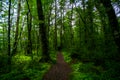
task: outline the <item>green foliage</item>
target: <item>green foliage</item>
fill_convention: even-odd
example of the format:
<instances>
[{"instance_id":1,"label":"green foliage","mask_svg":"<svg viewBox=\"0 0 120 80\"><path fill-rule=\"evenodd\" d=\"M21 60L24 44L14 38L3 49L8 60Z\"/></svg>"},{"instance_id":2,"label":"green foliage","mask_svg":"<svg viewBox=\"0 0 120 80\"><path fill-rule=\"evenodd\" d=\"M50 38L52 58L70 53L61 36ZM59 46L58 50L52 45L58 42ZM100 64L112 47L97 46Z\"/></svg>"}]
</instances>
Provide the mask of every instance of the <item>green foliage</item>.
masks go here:
<instances>
[{"instance_id":1,"label":"green foliage","mask_svg":"<svg viewBox=\"0 0 120 80\"><path fill-rule=\"evenodd\" d=\"M31 34L32 54L28 55L26 55L29 41L28 38L28 27L27 20L28 6L25 0L21 0L21 5L20 18L18 34L18 45L16 45L18 49L16 55L11 57L12 60L11 65L8 65L8 56L7 51L8 41L8 22L7 24L8 16L8 4L7 2L2 0L0 3L1 14L0 17L0 80L21 80L24 78L29 78L32 80L42 80L42 77L46 71L50 68L50 66L56 63L56 57L57 51L55 51L55 44L54 46L55 40L55 33L57 36L57 46L61 45L61 41L62 43L62 52L66 62L70 63L71 68L72 67L73 71L70 75L70 79L73 80L120 80L119 70L120 64L120 54L118 48L120 46L116 46L114 38L111 31L112 31L112 27L117 27L115 26L111 26L109 22L109 16L107 16L106 10L104 6L99 2L101 0L59 0L56 4L56 15L55 12L55 1L53 0L41 0L43 5L42 6L44 18L45 21L41 20L38 20L37 8L36 4L37 6L36 0L28 0L28 2L32 19ZM46 56L50 55L52 61L45 63L40 62L38 61L42 58L41 39L41 34L40 30L41 26L39 28L39 23L44 23L46 27L49 48L49 52ZM10 23L12 27L11 28L10 39L11 51L14 49L13 44L15 40L16 26L17 4L17 0L12 0L11 15L11 21ZM113 5L115 2L115 6L119 6L117 5L120 4L118 0L111 0ZM120 22L120 18L118 17L117 16L118 22L119 24ZM11 67L11 71L9 73L9 67ZM57 21L54 20L56 16ZM71 33L73 33L73 36L71 36ZM55 22L56 22L56 26L55 27ZM54 28L57 27L57 29ZM110 0L105 0L108 1ZM72 8L73 5L73 10ZM57 33L54 32L56 31Z\"/></svg>"},{"instance_id":2,"label":"green foliage","mask_svg":"<svg viewBox=\"0 0 120 80\"><path fill-rule=\"evenodd\" d=\"M17 55L12 58L12 71L8 73L5 71L9 66L4 67L6 62L7 65L7 57L2 56L0 57L1 65L0 64L1 69L1 73L0 74L1 74L0 79L3 80L20 80L26 78L28 78L32 80L42 80L42 76L44 75L47 70L48 72L48 70L52 64L46 63L39 63L38 60L35 60L38 56L32 60L31 56L19 55ZM106 61L105 60L105 64L104 66L106 67L100 66L102 65L96 66L95 67L94 62L92 62L84 63L79 61L75 63L71 63L71 67L73 72L70 75L70 80L85 80L83 79L88 80L119 80L120 76L119 78L120 75L118 74L120 69L119 70L120 64L120 63L112 60L108 61L110 60ZM66 62L71 62L72 59L70 57L70 53L64 51L63 54ZM56 60L56 54L54 51L49 53L51 53L51 57L55 62Z\"/></svg>"},{"instance_id":3,"label":"green foliage","mask_svg":"<svg viewBox=\"0 0 120 80\"><path fill-rule=\"evenodd\" d=\"M106 65L107 70L102 73L100 78L103 80L119 80L120 78L120 73L119 75L120 68L119 70L120 64L120 62L115 62L117 61L109 60L111 61L106 61L105 67Z\"/></svg>"},{"instance_id":4,"label":"green foliage","mask_svg":"<svg viewBox=\"0 0 120 80\"><path fill-rule=\"evenodd\" d=\"M1 71L0 69L1 72L0 75L1 73L0 78L2 80L19 80L24 79L28 78L26 79L37 80L42 80L42 77L46 71L50 68L50 64L46 63L40 63L33 60L34 61L32 61L30 56L21 55L17 55L13 57L12 60L12 71L8 73L7 72L5 73L4 74L5 70L10 66L3 65L0 66L1 68L0 67ZM5 64L5 62L8 60L6 60L7 58L4 59L4 57L0 57L1 60L0 61ZM4 61L5 59L6 61ZM4 67L6 66L6 68Z\"/></svg>"},{"instance_id":5,"label":"green foliage","mask_svg":"<svg viewBox=\"0 0 120 80\"><path fill-rule=\"evenodd\" d=\"M99 80L99 76L96 74L97 73L92 70L96 70L91 68L95 66L91 63L87 64L80 63L76 63L78 64L74 64L72 65L73 71L73 73L71 75L71 80L85 80L83 79L88 80Z\"/></svg>"}]
</instances>

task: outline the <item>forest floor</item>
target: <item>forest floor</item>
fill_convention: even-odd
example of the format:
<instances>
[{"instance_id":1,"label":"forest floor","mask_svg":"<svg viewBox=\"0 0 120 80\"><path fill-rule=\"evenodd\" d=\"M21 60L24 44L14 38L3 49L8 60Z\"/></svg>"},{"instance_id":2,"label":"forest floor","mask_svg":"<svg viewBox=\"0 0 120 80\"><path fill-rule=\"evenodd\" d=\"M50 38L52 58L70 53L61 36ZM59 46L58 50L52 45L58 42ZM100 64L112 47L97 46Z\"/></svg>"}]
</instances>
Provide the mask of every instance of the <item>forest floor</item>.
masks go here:
<instances>
[{"instance_id":1,"label":"forest floor","mask_svg":"<svg viewBox=\"0 0 120 80\"><path fill-rule=\"evenodd\" d=\"M46 71L50 68L50 66L54 64L55 63L50 64L52 63L38 63L39 57L35 56L34 55L31 59L31 56L19 55L17 55L13 57L12 60L11 72L8 73L7 70L8 70L10 66L9 67L6 63L5 65L6 60L7 62L6 57L0 56L0 64L1 62L0 69L0 80L42 80L42 77ZM71 59L69 54L65 54L68 52L63 52L64 57L66 62L67 62L71 64L70 65L71 67L73 72L72 72L70 76L70 80L120 80L120 74L118 74L120 69L119 70L120 64L120 62L116 62L112 60L106 63L107 67L107 69L104 69L104 67L100 65L99 66L95 66L93 62L91 62L85 63L81 61L77 61L73 63L71 63ZM56 56L55 54L51 54L51 56L54 61L56 60Z\"/></svg>"}]
</instances>

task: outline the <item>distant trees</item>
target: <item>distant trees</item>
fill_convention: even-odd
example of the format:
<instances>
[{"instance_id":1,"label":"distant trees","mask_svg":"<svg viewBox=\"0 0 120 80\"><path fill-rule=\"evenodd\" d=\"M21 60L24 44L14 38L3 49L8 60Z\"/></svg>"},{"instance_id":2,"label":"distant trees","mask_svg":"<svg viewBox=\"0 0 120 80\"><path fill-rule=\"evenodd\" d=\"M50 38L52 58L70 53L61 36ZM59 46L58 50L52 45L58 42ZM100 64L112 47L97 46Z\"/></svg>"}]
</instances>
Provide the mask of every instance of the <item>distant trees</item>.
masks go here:
<instances>
[{"instance_id":1,"label":"distant trees","mask_svg":"<svg viewBox=\"0 0 120 80\"><path fill-rule=\"evenodd\" d=\"M29 54L34 54L38 56L41 54L41 61L47 62L50 58L50 51L56 51L58 46L60 46L65 50L69 51L69 53L74 54L79 56L79 60L81 57L86 58L96 58L92 56L95 55L101 57L102 53L109 53L113 54L112 50L116 51L117 46L119 51L120 49L120 44L119 25L118 18L115 13L114 6L114 2L118 4L119 4L118 0L117 1L105 0L51 0L47 1L43 0L17 0L19 1L13 0L14 1L9 0L9 5L8 2L2 0L0 5L0 9L2 10L1 16L2 20L0 26L0 39L1 45L0 49L3 51L8 48L8 55L10 56L18 53ZM6 7L8 4L9 6L10 7ZM7 36L6 35L6 31L7 33L8 31ZM9 47L6 47L6 43L7 45ZM111 55L109 54L104 54L107 55ZM7 28L7 24L8 22L8 26Z\"/></svg>"}]
</instances>

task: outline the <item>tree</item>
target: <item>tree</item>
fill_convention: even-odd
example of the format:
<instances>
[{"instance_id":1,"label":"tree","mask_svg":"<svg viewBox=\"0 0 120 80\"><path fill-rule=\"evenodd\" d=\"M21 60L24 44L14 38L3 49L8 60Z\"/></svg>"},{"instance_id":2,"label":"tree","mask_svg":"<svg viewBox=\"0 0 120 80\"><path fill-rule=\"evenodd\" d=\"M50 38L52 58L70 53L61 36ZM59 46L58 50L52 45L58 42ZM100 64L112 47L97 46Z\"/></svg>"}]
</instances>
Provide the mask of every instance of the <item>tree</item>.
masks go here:
<instances>
[{"instance_id":1,"label":"tree","mask_svg":"<svg viewBox=\"0 0 120 80\"><path fill-rule=\"evenodd\" d=\"M48 51L48 40L46 34L46 28L44 20L45 20L44 17L42 6L42 4L41 0L37 0L37 8L38 12L39 26L39 34L41 38L42 50L42 59L40 61L46 62L50 60L50 57Z\"/></svg>"},{"instance_id":2,"label":"tree","mask_svg":"<svg viewBox=\"0 0 120 80\"><path fill-rule=\"evenodd\" d=\"M111 1L109 0L100 0L100 1L103 5L105 8L107 16L108 16L109 22L112 32L113 37L115 42L118 47L119 53L120 51L120 36L119 27L116 15L114 10L111 4Z\"/></svg>"},{"instance_id":3,"label":"tree","mask_svg":"<svg viewBox=\"0 0 120 80\"><path fill-rule=\"evenodd\" d=\"M104 47L105 53L108 53L109 52L109 48L108 48L110 45L111 41L110 37L113 37L110 35L111 31L110 33L110 28L108 24L108 20L107 15L105 12L104 6L100 4L101 3L97 0L96 0L95 5L95 6L97 9L99 13L99 18L101 22L101 29L103 29L103 31L101 31L101 35L103 32L104 43Z\"/></svg>"},{"instance_id":4,"label":"tree","mask_svg":"<svg viewBox=\"0 0 120 80\"><path fill-rule=\"evenodd\" d=\"M10 37L11 25L11 16L10 18L11 14L11 0L9 0L9 4L8 15L8 64L11 65L11 47L10 42L11 44ZM11 70L11 67L9 67L9 70Z\"/></svg>"},{"instance_id":5,"label":"tree","mask_svg":"<svg viewBox=\"0 0 120 80\"><path fill-rule=\"evenodd\" d=\"M55 0L55 27L54 32L55 30L54 35L55 33L54 38L54 46L56 51L57 49L57 0Z\"/></svg>"},{"instance_id":6,"label":"tree","mask_svg":"<svg viewBox=\"0 0 120 80\"><path fill-rule=\"evenodd\" d=\"M27 22L28 34L28 39L27 50L27 54L32 54L32 43L31 36L32 24L32 16L30 8L28 1L29 0L25 0L27 1L28 10L27 15Z\"/></svg>"},{"instance_id":7,"label":"tree","mask_svg":"<svg viewBox=\"0 0 120 80\"><path fill-rule=\"evenodd\" d=\"M86 16L87 14L86 21L87 25L86 23L87 27L86 26L87 29L87 34L88 32L87 41L88 43L89 41L88 45L89 43L88 50L93 49L95 49L95 45L94 41L95 43L94 38L94 33L95 31L93 25L93 13L94 15L93 11L94 3L93 5L93 0L88 0L87 5L87 11Z\"/></svg>"},{"instance_id":8,"label":"tree","mask_svg":"<svg viewBox=\"0 0 120 80\"><path fill-rule=\"evenodd\" d=\"M63 47L64 47L63 44L64 39L63 41L64 37L63 39L63 34L64 30L63 32L64 24L64 12L65 0L60 0L59 4L60 2L60 8L61 12L60 10L61 15L60 24L61 28L60 26L60 46Z\"/></svg>"},{"instance_id":9,"label":"tree","mask_svg":"<svg viewBox=\"0 0 120 80\"><path fill-rule=\"evenodd\" d=\"M70 19L69 26L70 24L70 29L71 35L70 33L71 45L69 46L72 46L74 42L74 35L73 31L74 33L73 28L73 23L72 25L73 21L73 5L75 0L70 0L70 3L72 7L71 10L70 15Z\"/></svg>"},{"instance_id":10,"label":"tree","mask_svg":"<svg viewBox=\"0 0 120 80\"><path fill-rule=\"evenodd\" d=\"M15 38L14 41L15 39L13 46L12 55L15 55L17 50L18 42L18 37L19 25L20 14L21 6L21 0L18 0L18 8L17 15L16 28Z\"/></svg>"}]
</instances>

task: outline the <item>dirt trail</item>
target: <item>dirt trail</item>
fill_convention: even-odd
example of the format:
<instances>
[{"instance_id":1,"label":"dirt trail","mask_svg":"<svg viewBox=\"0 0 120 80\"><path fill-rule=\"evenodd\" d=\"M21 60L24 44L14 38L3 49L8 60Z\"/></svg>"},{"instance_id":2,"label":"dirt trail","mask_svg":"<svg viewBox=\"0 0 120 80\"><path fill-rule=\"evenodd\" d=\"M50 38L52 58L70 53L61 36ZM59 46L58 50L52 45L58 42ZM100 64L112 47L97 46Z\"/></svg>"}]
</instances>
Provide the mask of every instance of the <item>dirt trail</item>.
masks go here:
<instances>
[{"instance_id":1,"label":"dirt trail","mask_svg":"<svg viewBox=\"0 0 120 80\"><path fill-rule=\"evenodd\" d=\"M56 61L57 59L57 63L50 68L47 73L43 76L43 80L69 80L69 75L71 71L72 71L70 67L65 61L63 56L61 52L58 52L57 54Z\"/></svg>"}]
</instances>

